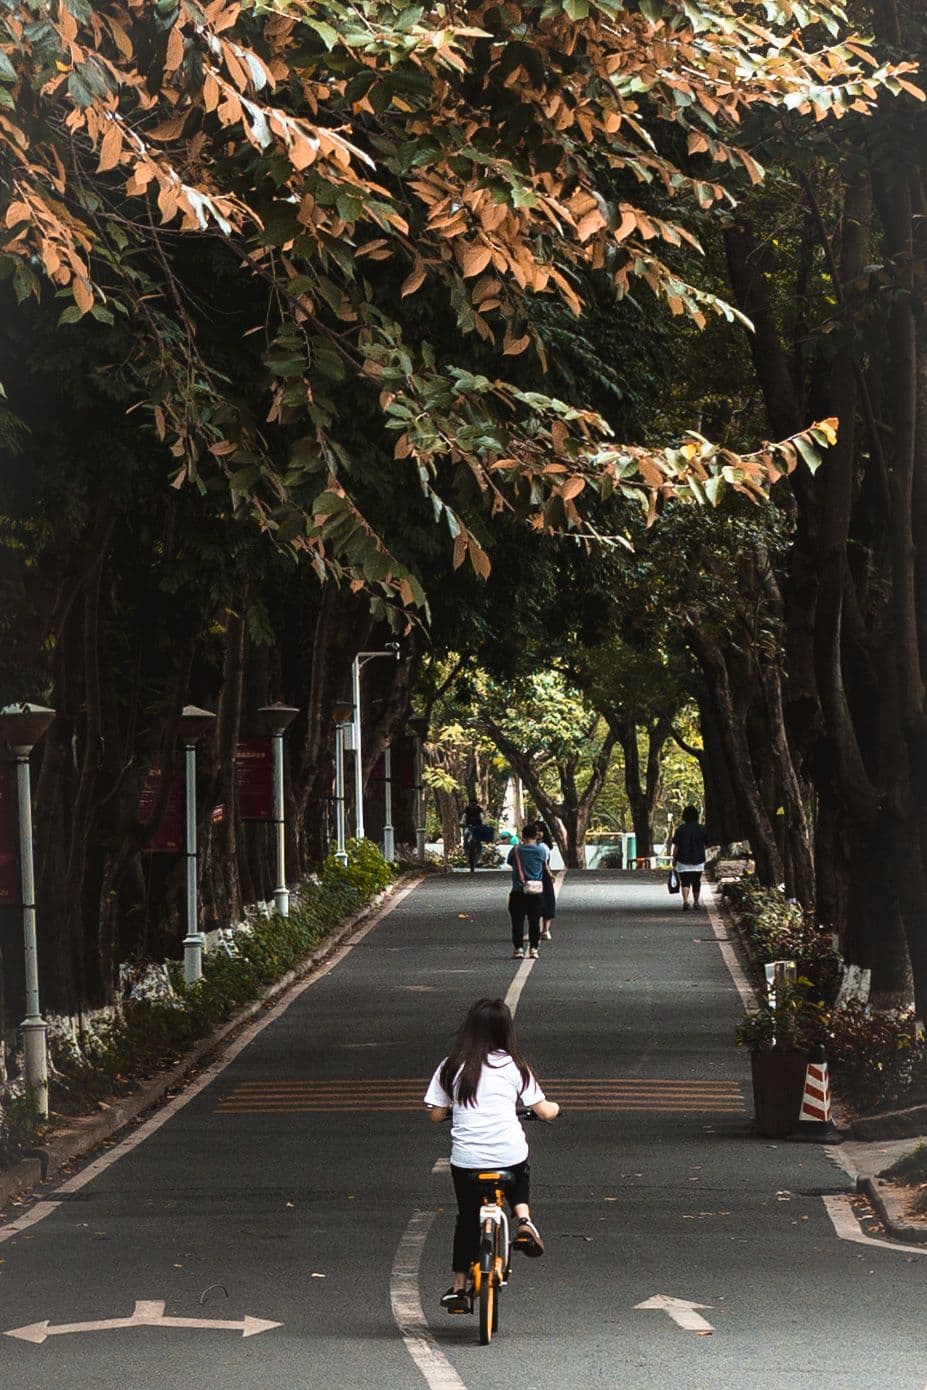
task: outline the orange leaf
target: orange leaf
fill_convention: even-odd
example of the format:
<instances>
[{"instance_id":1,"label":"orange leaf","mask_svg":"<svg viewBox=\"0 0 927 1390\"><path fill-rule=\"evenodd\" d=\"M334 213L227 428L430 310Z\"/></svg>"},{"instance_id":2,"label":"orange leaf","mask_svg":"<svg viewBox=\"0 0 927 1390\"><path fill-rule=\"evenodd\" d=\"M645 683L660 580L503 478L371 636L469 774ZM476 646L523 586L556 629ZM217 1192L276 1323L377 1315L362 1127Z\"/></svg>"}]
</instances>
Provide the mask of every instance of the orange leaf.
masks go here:
<instances>
[{"instance_id":1,"label":"orange leaf","mask_svg":"<svg viewBox=\"0 0 927 1390\"><path fill-rule=\"evenodd\" d=\"M82 277L76 276L73 283L73 296L76 304L82 314L88 312L93 304L93 293L89 281Z\"/></svg>"},{"instance_id":2,"label":"orange leaf","mask_svg":"<svg viewBox=\"0 0 927 1390\"><path fill-rule=\"evenodd\" d=\"M122 151L122 136L119 128L115 121L111 121L105 131L101 145L97 172L101 172L117 167Z\"/></svg>"},{"instance_id":3,"label":"orange leaf","mask_svg":"<svg viewBox=\"0 0 927 1390\"><path fill-rule=\"evenodd\" d=\"M518 355L524 351L529 345L531 340L530 335L526 333L523 337L513 340L506 336L503 355Z\"/></svg>"},{"instance_id":4,"label":"orange leaf","mask_svg":"<svg viewBox=\"0 0 927 1390\"><path fill-rule=\"evenodd\" d=\"M637 229L637 215L632 208L622 206L622 219L615 233L615 239L620 242Z\"/></svg>"},{"instance_id":5,"label":"orange leaf","mask_svg":"<svg viewBox=\"0 0 927 1390\"><path fill-rule=\"evenodd\" d=\"M471 244L462 250L459 256L461 262L464 278L470 278L481 274L489 264L493 254L491 247L481 244Z\"/></svg>"},{"instance_id":6,"label":"orange leaf","mask_svg":"<svg viewBox=\"0 0 927 1390\"><path fill-rule=\"evenodd\" d=\"M583 491L586 485L585 479L578 475L574 475L565 482L559 493L560 497L564 500L568 500L576 496Z\"/></svg>"},{"instance_id":7,"label":"orange leaf","mask_svg":"<svg viewBox=\"0 0 927 1390\"><path fill-rule=\"evenodd\" d=\"M454 569L458 569L461 565L467 553L467 540L463 534L459 533L455 538L453 550L453 565Z\"/></svg>"},{"instance_id":8,"label":"orange leaf","mask_svg":"<svg viewBox=\"0 0 927 1390\"><path fill-rule=\"evenodd\" d=\"M172 73L180 67L184 56L184 43L183 34L179 22L175 22L170 32L167 43L165 63L165 72Z\"/></svg>"},{"instance_id":9,"label":"orange leaf","mask_svg":"<svg viewBox=\"0 0 927 1390\"><path fill-rule=\"evenodd\" d=\"M403 283L401 290L401 297L405 297L416 292L426 279L426 270L422 261L417 259L412 271Z\"/></svg>"},{"instance_id":10,"label":"orange leaf","mask_svg":"<svg viewBox=\"0 0 927 1390\"><path fill-rule=\"evenodd\" d=\"M474 570L483 578L488 578L491 571L491 564L486 553L475 540L471 537L468 543L469 557Z\"/></svg>"}]
</instances>

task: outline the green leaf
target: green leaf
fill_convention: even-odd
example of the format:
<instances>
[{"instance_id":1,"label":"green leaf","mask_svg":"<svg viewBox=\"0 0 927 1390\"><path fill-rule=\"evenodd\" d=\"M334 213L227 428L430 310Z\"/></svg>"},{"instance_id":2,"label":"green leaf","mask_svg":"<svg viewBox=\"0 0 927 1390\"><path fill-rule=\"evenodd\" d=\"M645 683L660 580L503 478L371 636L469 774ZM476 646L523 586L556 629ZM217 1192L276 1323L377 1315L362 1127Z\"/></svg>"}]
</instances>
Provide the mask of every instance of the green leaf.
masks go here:
<instances>
[{"instance_id":1,"label":"green leaf","mask_svg":"<svg viewBox=\"0 0 927 1390\"><path fill-rule=\"evenodd\" d=\"M816 472L822 461L819 453L812 444L800 436L796 436L791 440L812 474Z\"/></svg>"}]
</instances>

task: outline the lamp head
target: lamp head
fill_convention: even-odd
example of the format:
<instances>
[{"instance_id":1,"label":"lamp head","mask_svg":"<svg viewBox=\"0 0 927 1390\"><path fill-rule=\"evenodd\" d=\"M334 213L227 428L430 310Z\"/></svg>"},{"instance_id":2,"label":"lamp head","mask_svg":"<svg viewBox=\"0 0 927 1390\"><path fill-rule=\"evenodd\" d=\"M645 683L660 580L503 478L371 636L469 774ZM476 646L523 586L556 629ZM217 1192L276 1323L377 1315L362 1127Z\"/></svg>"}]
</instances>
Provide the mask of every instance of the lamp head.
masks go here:
<instances>
[{"instance_id":1,"label":"lamp head","mask_svg":"<svg viewBox=\"0 0 927 1390\"><path fill-rule=\"evenodd\" d=\"M181 736L185 744L195 744L212 725L216 717L213 713L192 705L188 705L183 708L179 722Z\"/></svg>"},{"instance_id":2,"label":"lamp head","mask_svg":"<svg viewBox=\"0 0 927 1390\"><path fill-rule=\"evenodd\" d=\"M263 728L273 735L282 735L286 729L299 712L298 708L285 705L281 703L260 707L257 712Z\"/></svg>"},{"instance_id":3,"label":"lamp head","mask_svg":"<svg viewBox=\"0 0 927 1390\"><path fill-rule=\"evenodd\" d=\"M27 756L33 747L54 719L56 711L36 704L24 703L16 705L9 705L0 710L0 740L5 741L16 755L22 757Z\"/></svg>"},{"instance_id":4,"label":"lamp head","mask_svg":"<svg viewBox=\"0 0 927 1390\"><path fill-rule=\"evenodd\" d=\"M354 712L354 707L352 701L335 701L333 705L333 711L334 719L336 724L345 724L352 721Z\"/></svg>"}]
</instances>

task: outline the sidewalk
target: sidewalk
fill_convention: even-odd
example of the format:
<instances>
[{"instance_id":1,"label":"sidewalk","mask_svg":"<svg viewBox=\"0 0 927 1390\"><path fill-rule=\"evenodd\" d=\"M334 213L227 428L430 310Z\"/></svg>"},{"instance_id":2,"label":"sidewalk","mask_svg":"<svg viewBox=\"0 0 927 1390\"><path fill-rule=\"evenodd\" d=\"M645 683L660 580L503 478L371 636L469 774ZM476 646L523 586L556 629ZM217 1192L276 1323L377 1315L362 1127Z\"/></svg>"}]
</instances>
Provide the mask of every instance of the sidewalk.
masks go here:
<instances>
[{"instance_id":1,"label":"sidewalk","mask_svg":"<svg viewBox=\"0 0 927 1390\"><path fill-rule=\"evenodd\" d=\"M878 1175L922 1143L927 1142L927 1136L879 1141L848 1140L832 1150L833 1157L856 1182L857 1190L870 1200L890 1237L906 1243L927 1244L927 1218L915 1223L908 1218L905 1190L901 1185L881 1179Z\"/></svg>"}]
</instances>

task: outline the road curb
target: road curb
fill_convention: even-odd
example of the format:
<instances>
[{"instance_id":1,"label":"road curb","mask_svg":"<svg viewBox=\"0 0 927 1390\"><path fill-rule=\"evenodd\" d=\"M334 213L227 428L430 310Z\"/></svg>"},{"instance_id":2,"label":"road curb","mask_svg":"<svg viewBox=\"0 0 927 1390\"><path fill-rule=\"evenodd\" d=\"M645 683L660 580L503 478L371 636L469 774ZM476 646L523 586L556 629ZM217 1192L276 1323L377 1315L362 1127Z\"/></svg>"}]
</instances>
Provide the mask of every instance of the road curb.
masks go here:
<instances>
[{"instance_id":1,"label":"road curb","mask_svg":"<svg viewBox=\"0 0 927 1390\"><path fill-rule=\"evenodd\" d=\"M927 1244L927 1227L911 1223L905 1219L904 1210L895 1185L881 1178L860 1177L857 1183L857 1189L869 1199L891 1237L907 1243Z\"/></svg>"},{"instance_id":2,"label":"road curb","mask_svg":"<svg viewBox=\"0 0 927 1390\"><path fill-rule=\"evenodd\" d=\"M244 1006L204 1039L200 1040L180 1062L154 1074L141 1083L138 1090L111 1103L103 1113L74 1117L51 1133L43 1146L34 1149L19 1163L0 1173L0 1213L12 1199L27 1196L42 1184L54 1181L63 1167L87 1156L147 1111L156 1107L170 1091L181 1086L192 1071L254 1017L282 1000L291 988L311 974L342 946L360 924L376 913L399 889L416 887L422 875L403 875L337 926L294 968L269 987L261 997Z\"/></svg>"},{"instance_id":3,"label":"road curb","mask_svg":"<svg viewBox=\"0 0 927 1390\"><path fill-rule=\"evenodd\" d=\"M927 1105L922 1104L907 1109L854 1119L849 1126L852 1138L862 1141L899 1139L920 1137L927 1133Z\"/></svg>"}]
</instances>

